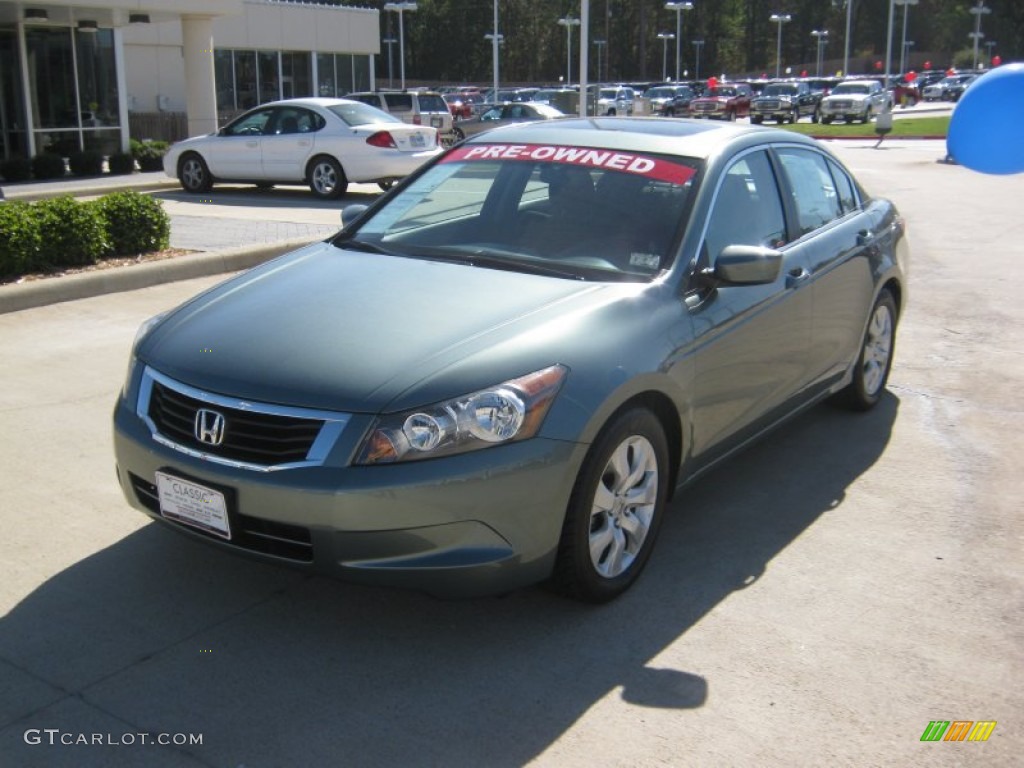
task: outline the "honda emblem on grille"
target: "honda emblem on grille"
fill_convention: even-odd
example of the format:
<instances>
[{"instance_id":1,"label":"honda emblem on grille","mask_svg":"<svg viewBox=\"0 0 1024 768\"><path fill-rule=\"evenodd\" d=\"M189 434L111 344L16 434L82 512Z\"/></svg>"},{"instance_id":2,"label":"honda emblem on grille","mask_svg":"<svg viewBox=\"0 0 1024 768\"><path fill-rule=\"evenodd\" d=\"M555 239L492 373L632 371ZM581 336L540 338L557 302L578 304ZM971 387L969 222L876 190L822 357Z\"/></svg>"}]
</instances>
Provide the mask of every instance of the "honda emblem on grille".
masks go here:
<instances>
[{"instance_id":1,"label":"honda emblem on grille","mask_svg":"<svg viewBox=\"0 0 1024 768\"><path fill-rule=\"evenodd\" d=\"M225 419L222 413L206 409L197 409L194 425L194 435L199 442L216 447L222 443L225 429Z\"/></svg>"}]
</instances>

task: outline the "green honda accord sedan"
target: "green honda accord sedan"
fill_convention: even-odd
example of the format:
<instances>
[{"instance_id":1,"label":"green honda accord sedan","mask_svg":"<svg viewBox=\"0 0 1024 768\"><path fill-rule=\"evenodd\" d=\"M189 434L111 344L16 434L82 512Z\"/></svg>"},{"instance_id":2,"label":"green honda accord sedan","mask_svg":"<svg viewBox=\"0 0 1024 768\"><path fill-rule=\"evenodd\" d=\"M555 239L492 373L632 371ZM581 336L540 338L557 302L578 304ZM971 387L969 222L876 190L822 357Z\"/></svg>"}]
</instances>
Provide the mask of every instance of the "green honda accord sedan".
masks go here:
<instances>
[{"instance_id":1,"label":"green honda accord sedan","mask_svg":"<svg viewBox=\"0 0 1024 768\"><path fill-rule=\"evenodd\" d=\"M542 581L575 599L609 601L633 585L651 555L668 501L677 489L780 421L828 397L867 410L885 394L899 315L906 302L907 244L903 220L890 202L870 196L835 157L815 141L772 129L681 120L598 118L551 121L496 129L450 149L366 209L349 208L342 232L228 280L141 327L114 417L117 474L128 502L168 526L231 551L361 582L409 587L445 596L498 593Z\"/></svg>"}]
</instances>

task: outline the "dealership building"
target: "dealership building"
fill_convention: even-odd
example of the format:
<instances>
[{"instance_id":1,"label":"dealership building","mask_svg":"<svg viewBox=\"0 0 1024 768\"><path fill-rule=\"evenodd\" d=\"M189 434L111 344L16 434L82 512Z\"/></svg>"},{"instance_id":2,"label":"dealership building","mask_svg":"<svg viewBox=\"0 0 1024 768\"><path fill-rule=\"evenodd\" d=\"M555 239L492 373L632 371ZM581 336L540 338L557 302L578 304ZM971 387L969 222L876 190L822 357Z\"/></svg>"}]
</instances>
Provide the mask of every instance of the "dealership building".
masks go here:
<instances>
[{"instance_id":1,"label":"dealership building","mask_svg":"<svg viewBox=\"0 0 1024 768\"><path fill-rule=\"evenodd\" d=\"M381 50L378 9L274 0L0 0L0 159L52 151L65 155L82 148L109 154L127 149L132 125L165 126L178 122L178 133L194 135L215 131L220 121L259 103L298 96L337 96L374 87L374 56Z\"/></svg>"}]
</instances>

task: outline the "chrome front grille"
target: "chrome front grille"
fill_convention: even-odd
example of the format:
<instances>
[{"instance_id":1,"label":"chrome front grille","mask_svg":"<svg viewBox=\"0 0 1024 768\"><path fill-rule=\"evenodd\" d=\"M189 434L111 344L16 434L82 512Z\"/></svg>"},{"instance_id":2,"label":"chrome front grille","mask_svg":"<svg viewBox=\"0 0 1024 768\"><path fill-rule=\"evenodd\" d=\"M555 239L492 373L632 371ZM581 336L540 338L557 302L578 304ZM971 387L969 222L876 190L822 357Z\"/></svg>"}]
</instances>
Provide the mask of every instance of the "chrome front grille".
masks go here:
<instances>
[{"instance_id":1,"label":"chrome front grille","mask_svg":"<svg viewBox=\"0 0 1024 768\"><path fill-rule=\"evenodd\" d=\"M155 440L187 454L214 462L264 471L322 464L348 420L348 414L327 412L239 400L196 389L147 368L142 377L137 413L149 426ZM203 429L203 413L221 418L220 427L214 435Z\"/></svg>"}]
</instances>

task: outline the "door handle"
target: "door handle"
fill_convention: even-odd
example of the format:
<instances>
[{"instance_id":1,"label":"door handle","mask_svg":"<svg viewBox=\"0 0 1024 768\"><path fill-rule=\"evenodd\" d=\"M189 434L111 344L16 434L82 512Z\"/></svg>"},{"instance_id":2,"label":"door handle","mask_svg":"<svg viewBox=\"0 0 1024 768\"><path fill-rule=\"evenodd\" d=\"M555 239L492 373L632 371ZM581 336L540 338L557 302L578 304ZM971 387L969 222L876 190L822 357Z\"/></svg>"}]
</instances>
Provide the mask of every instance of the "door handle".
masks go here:
<instances>
[{"instance_id":1,"label":"door handle","mask_svg":"<svg viewBox=\"0 0 1024 768\"><path fill-rule=\"evenodd\" d=\"M792 287L808 279L811 274L805 267L794 267L787 272L787 287Z\"/></svg>"},{"instance_id":2,"label":"door handle","mask_svg":"<svg viewBox=\"0 0 1024 768\"><path fill-rule=\"evenodd\" d=\"M866 245L872 242L875 238L874 233L870 230L861 230L857 235L857 241L858 245Z\"/></svg>"}]
</instances>

